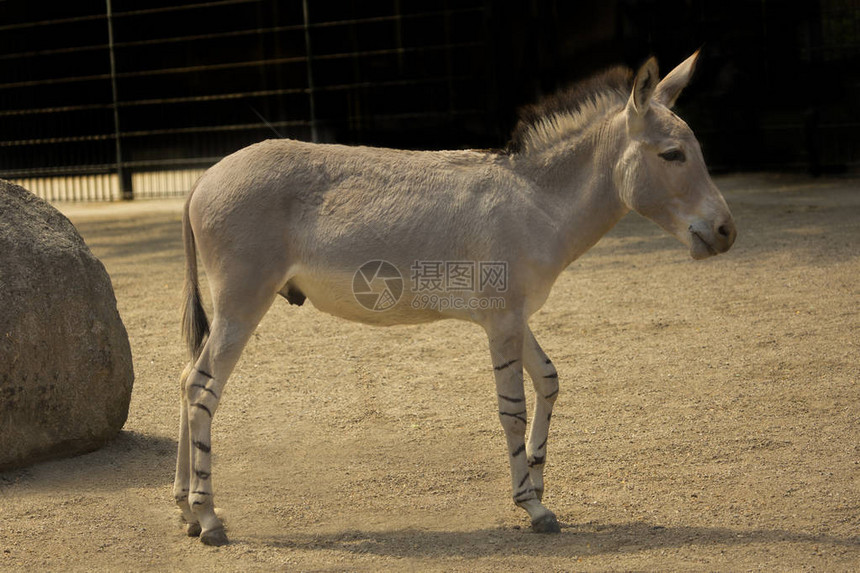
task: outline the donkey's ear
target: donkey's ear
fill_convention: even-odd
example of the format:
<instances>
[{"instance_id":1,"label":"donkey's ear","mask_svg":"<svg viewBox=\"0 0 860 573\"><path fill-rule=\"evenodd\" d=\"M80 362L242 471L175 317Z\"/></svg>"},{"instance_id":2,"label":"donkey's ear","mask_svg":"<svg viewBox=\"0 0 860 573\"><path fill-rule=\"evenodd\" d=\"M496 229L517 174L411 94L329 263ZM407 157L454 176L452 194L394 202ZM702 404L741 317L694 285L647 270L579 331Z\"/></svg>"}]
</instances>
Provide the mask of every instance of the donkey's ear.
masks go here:
<instances>
[{"instance_id":1,"label":"donkey's ear","mask_svg":"<svg viewBox=\"0 0 860 573\"><path fill-rule=\"evenodd\" d=\"M634 80L632 93L628 102L628 110L634 114L640 116L644 116L648 109L652 97L658 84L659 74L656 58L651 57L642 66L637 73Z\"/></svg>"},{"instance_id":2,"label":"donkey's ear","mask_svg":"<svg viewBox=\"0 0 860 573\"><path fill-rule=\"evenodd\" d=\"M657 85L654 98L658 102L669 108L673 107L678 97L682 91L688 84L694 72L697 60L699 56L700 50L697 51L676 67Z\"/></svg>"}]
</instances>

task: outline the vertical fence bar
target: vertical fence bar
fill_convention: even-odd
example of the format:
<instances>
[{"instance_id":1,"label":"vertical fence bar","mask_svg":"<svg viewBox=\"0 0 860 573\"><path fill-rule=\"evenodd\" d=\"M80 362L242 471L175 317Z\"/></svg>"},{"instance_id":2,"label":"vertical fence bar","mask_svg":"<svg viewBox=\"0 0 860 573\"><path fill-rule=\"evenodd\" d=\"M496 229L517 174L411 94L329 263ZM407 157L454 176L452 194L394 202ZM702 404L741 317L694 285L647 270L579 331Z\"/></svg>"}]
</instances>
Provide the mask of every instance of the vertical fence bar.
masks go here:
<instances>
[{"instance_id":1,"label":"vertical fence bar","mask_svg":"<svg viewBox=\"0 0 860 573\"><path fill-rule=\"evenodd\" d=\"M119 180L121 196L123 200L128 200L133 199L133 191L130 174L127 174L123 164L120 123L119 114L115 51L113 25L112 4L112 0L106 0L107 19L108 31L108 43L112 93L113 114L115 133L116 157L116 169Z\"/></svg>"},{"instance_id":2,"label":"vertical fence bar","mask_svg":"<svg viewBox=\"0 0 860 573\"><path fill-rule=\"evenodd\" d=\"M317 126L315 103L314 84L312 69L312 57L308 0L302 0L304 28L304 35L306 54L306 65L308 89L310 118L311 140L315 143L319 142Z\"/></svg>"}]
</instances>

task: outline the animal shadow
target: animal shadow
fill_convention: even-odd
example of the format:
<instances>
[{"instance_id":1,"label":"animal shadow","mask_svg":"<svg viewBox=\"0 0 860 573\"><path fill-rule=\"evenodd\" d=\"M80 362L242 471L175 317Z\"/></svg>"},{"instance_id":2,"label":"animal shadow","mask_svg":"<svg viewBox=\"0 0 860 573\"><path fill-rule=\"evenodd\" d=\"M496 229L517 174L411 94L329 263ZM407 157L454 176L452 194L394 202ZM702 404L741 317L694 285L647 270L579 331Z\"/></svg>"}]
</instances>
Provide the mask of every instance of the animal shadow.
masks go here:
<instances>
[{"instance_id":1,"label":"animal shadow","mask_svg":"<svg viewBox=\"0 0 860 573\"><path fill-rule=\"evenodd\" d=\"M810 543L826 546L860 547L860 537L839 538L833 536L801 533L778 529L745 530L716 527L678 526L668 527L642 522L600 524L594 522L583 524L562 524L562 533L558 535L540 535L516 528L483 529L469 532L453 531L432 531L409 529L394 531L365 531L355 530L319 535L293 533L261 540L264 544L281 548L312 550L318 549L333 550L353 554L370 554L397 558L482 557L496 557L504 554L555 557L573 557L587 555L634 553L648 550L678 548L694 544L726 547L766 543Z\"/></svg>"}]
</instances>

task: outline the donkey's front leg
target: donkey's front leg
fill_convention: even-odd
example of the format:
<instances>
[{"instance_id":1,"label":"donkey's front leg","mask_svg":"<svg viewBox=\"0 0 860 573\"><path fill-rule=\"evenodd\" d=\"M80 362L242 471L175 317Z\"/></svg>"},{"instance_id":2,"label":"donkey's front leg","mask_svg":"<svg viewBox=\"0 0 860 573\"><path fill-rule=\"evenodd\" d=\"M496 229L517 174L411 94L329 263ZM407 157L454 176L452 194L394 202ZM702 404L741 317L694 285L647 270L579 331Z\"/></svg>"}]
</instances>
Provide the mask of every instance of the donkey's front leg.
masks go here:
<instances>
[{"instance_id":1,"label":"donkey's front leg","mask_svg":"<svg viewBox=\"0 0 860 573\"><path fill-rule=\"evenodd\" d=\"M524 366L532 380L535 391L535 402L533 419L526 450L531 479L538 499L542 500L544 488L543 474L546 460L546 451L549 427L554 403L559 392L558 375L552 362L544 352L534 337L530 329L526 327L523 352Z\"/></svg>"},{"instance_id":2,"label":"donkey's front leg","mask_svg":"<svg viewBox=\"0 0 860 573\"><path fill-rule=\"evenodd\" d=\"M511 324L512 321L499 321L487 328L496 384L500 420L506 436L509 458L514 502L527 511L531 519L533 530L537 532L559 532L560 528L554 514L543 506L537 495L531 480L526 454L525 436L527 421L523 383L523 339L524 327L521 323Z\"/></svg>"}]
</instances>

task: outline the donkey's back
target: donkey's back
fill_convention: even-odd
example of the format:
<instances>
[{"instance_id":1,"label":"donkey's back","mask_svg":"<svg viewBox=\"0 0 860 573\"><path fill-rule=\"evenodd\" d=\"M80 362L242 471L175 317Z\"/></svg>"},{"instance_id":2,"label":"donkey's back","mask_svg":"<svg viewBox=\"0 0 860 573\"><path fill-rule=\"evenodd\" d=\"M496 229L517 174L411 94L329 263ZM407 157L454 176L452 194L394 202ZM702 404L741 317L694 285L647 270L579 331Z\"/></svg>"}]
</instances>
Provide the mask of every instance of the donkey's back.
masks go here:
<instances>
[{"instance_id":1,"label":"donkey's back","mask_svg":"<svg viewBox=\"0 0 860 573\"><path fill-rule=\"evenodd\" d=\"M220 161L201 177L191 198L202 215L257 208L261 211L281 210L302 215L321 216L356 215L355 209L391 209L396 216L397 206L404 210L434 207L441 203L455 206L498 197L499 192L516 184L507 165L508 157L502 154L473 151L415 151L331 144L316 144L286 139L264 141L240 150ZM366 211L357 214L368 216Z\"/></svg>"}]
</instances>

